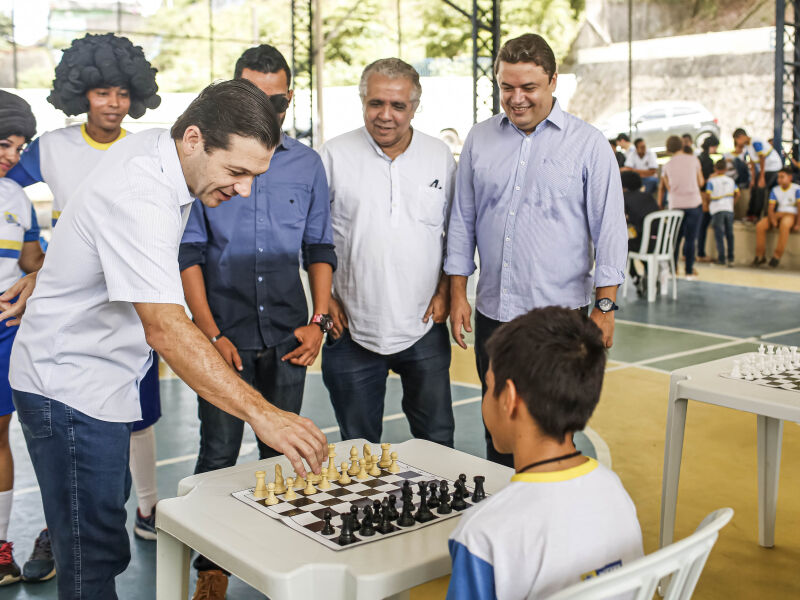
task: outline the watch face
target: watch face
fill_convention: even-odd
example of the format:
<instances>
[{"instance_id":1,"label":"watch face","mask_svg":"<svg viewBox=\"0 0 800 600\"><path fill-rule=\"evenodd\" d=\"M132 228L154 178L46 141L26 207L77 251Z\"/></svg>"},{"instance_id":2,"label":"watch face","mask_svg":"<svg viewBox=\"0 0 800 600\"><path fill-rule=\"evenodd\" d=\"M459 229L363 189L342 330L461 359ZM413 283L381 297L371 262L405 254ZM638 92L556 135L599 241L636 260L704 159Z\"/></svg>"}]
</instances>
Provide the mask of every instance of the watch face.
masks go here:
<instances>
[{"instance_id":1,"label":"watch face","mask_svg":"<svg viewBox=\"0 0 800 600\"><path fill-rule=\"evenodd\" d=\"M601 311L606 312L610 311L613 307L613 303L609 298L604 298L598 301L598 307Z\"/></svg>"}]
</instances>

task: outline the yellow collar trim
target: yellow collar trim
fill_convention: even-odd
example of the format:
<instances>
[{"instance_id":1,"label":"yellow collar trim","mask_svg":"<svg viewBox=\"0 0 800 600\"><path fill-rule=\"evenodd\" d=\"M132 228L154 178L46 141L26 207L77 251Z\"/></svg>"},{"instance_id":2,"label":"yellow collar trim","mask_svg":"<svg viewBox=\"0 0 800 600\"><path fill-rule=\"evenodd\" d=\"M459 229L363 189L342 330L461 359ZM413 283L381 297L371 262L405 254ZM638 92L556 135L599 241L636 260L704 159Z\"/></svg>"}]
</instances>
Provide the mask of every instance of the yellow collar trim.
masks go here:
<instances>
[{"instance_id":1,"label":"yellow collar trim","mask_svg":"<svg viewBox=\"0 0 800 600\"><path fill-rule=\"evenodd\" d=\"M81 126L81 132L84 139L91 147L95 149L104 151L111 147L115 143L125 137L127 133L125 129L121 129L120 134L117 138L107 143L101 143L96 141L90 137L86 130L86 125L84 122Z\"/></svg>"},{"instance_id":2,"label":"yellow collar trim","mask_svg":"<svg viewBox=\"0 0 800 600\"><path fill-rule=\"evenodd\" d=\"M589 457L586 462L580 465L570 468L558 471L525 473L516 474L511 478L511 482L551 483L571 480L585 475L591 472L597 468L598 464L597 460Z\"/></svg>"}]
</instances>

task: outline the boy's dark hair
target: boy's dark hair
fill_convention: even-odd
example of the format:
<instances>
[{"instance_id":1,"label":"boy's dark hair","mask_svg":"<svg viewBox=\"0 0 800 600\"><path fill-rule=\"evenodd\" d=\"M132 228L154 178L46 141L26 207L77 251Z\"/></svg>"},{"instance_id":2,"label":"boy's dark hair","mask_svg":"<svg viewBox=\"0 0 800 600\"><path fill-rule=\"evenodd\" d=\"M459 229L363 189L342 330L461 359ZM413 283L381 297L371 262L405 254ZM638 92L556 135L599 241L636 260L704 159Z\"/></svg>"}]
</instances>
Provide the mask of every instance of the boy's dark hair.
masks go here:
<instances>
[{"instance_id":1,"label":"boy's dark hair","mask_svg":"<svg viewBox=\"0 0 800 600\"><path fill-rule=\"evenodd\" d=\"M726 159L725 160L724 158L719 160L714 164L715 170L720 171L726 171L728 167Z\"/></svg>"},{"instance_id":2,"label":"boy's dark hair","mask_svg":"<svg viewBox=\"0 0 800 600\"><path fill-rule=\"evenodd\" d=\"M735 139L736 138L743 135L747 137L747 135L746 131L742 128L737 128L733 133L732 137Z\"/></svg>"},{"instance_id":3,"label":"boy's dark hair","mask_svg":"<svg viewBox=\"0 0 800 600\"><path fill-rule=\"evenodd\" d=\"M719 139L715 135L711 134L704 139L701 146L703 150L707 153L709 152L710 148L715 146L719 146Z\"/></svg>"},{"instance_id":4,"label":"boy's dark hair","mask_svg":"<svg viewBox=\"0 0 800 600\"><path fill-rule=\"evenodd\" d=\"M292 74L285 57L273 46L267 44L263 44L258 46L247 49L236 62L234 76L235 80L241 78L243 70L247 68L262 73L276 73L282 70L286 73L288 87L291 88Z\"/></svg>"},{"instance_id":5,"label":"boy's dark hair","mask_svg":"<svg viewBox=\"0 0 800 600\"><path fill-rule=\"evenodd\" d=\"M600 329L584 314L575 310L552 306L533 310L501 326L487 342L487 352L495 378L494 393L499 396L509 379L513 382L517 391L543 434L563 442L566 433L582 430L591 416L599 400L606 361L606 352Z\"/></svg>"},{"instance_id":6,"label":"boy's dark hair","mask_svg":"<svg viewBox=\"0 0 800 600\"><path fill-rule=\"evenodd\" d=\"M548 77L548 81L552 80L556 70L556 61L553 51L544 38L536 34L528 33L505 42L499 52L494 65L494 72L496 76L501 62L513 64L524 62L536 64L544 70Z\"/></svg>"},{"instance_id":7,"label":"boy's dark hair","mask_svg":"<svg viewBox=\"0 0 800 600\"><path fill-rule=\"evenodd\" d=\"M784 167L779 170L778 173L783 173L787 174L790 178L793 177L793 173L792 168L788 167Z\"/></svg>"},{"instance_id":8,"label":"boy's dark hair","mask_svg":"<svg viewBox=\"0 0 800 600\"><path fill-rule=\"evenodd\" d=\"M270 150L275 148L280 140L280 124L274 108L267 96L255 85L243 79L211 83L196 97L171 128L172 139L181 139L189 126L194 125L199 128L203 136L205 151L228 148L231 134L249 138L254 138Z\"/></svg>"},{"instance_id":9,"label":"boy's dark hair","mask_svg":"<svg viewBox=\"0 0 800 600\"><path fill-rule=\"evenodd\" d=\"M640 190L643 184L642 179L640 175L634 171L623 171L621 175L622 186L624 190L633 191Z\"/></svg>"},{"instance_id":10,"label":"boy's dark hair","mask_svg":"<svg viewBox=\"0 0 800 600\"><path fill-rule=\"evenodd\" d=\"M681 136L681 138L687 138L693 139L691 134L689 133L683 133Z\"/></svg>"},{"instance_id":11,"label":"boy's dark hair","mask_svg":"<svg viewBox=\"0 0 800 600\"><path fill-rule=\"evenodd\" d=\"M644 139L640 137L641 138L636 138L633 143L634 147L635 147L639 145L639 143L646 141Z\"/></svg>"},{"instance_id":12,"label":"boy's dark hair","mask_svg":"<svg viewBox=\"0 0 800 600\"><path fill-rule=\"evenodd\" d=\"M621 139L627 142L630 142L630 139L628 135L624 133L619 133L615 139L618 143Z\"/></svg>"},{"instance_id":13,"label":"boy's dark hair","mask_svg":"<svg viewBox=\"0 0 800 600\"><path fill-rule=\"evenodd\" d=\"M666 148L668 152L674 154L682 150L683 144L681 138L675 135L667 137L666 144Z\"/></svg>"}]
</instances>

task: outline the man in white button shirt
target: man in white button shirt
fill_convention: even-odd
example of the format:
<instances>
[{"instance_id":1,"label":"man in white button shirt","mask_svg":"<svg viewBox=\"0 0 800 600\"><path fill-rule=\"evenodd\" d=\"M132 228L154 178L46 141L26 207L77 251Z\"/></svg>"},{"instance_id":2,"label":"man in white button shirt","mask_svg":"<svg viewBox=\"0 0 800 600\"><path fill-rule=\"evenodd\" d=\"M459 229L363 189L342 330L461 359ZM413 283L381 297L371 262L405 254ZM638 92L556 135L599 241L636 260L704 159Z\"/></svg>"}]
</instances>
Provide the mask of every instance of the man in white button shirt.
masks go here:
<instances>
[{"instance_id":1,"label":"man in white button shirt","mask_svg":"<svg viewBox=\"0 0 800 600\"><path fill-rule=\"evenodd\" d=\"M258 437L287 456L301 475L304 471L301 456L318 472L326 437L308 420L275 408L239 378L185 314L177 251L194 196L211 208L237 195L248 196L253 178L266 170L281 133L276 114L267 97L250 82L239 80L208 86L169 130L154 129L121 140L108 150L63 211L12 350L10 376L14 400L41 491L56 562L60 599L116 599L114 578L125 570L130 558L124 505L132 484L127 466L131 423L140 418L138 387L152 361L150 348L155 349L191 388L219 407L250 423ZM0 297L1 319L20 310L15 304L10 311L8 301L32 282L28 277Z\"/></svg>"},{"instance_id":2,"label":"man in white button shirt","mask_svg":"<svg viewBox=\"0 0 800 600\"><path fill-rule=\"evenodd\" d=\"M631 171L635 172L641 176L646 193L654 193L658 185L658 166L655 153L647 149L646 143L642 138L638 138L633 143L634 149L627 154L625 165L620 171Z\"/></svg>"},{"instance_id":3,"label":"man in white button shirt","mask_svg":"<svg viewBox=\"0 0 800 600\"><path fill-rule=\"evenodd\" d=\"M453 447L454 424L449 379L451 352L445 321L449 312L449 284L442 272L445 222L454 188L455 162L446 144L410 127L422 93L418 74L411 66L395 57L374 62L364 70L359 87L365 126L328 141L321 150L330 188L332 222L339 266L334 275L334 294L329 309L335 325L322 352L323 380L329 391L343 439L362 437L377 444L381 437L386 380L390 369L401 376L403 391L402 405L413 436Z\"/></svg>"}]
</instances>

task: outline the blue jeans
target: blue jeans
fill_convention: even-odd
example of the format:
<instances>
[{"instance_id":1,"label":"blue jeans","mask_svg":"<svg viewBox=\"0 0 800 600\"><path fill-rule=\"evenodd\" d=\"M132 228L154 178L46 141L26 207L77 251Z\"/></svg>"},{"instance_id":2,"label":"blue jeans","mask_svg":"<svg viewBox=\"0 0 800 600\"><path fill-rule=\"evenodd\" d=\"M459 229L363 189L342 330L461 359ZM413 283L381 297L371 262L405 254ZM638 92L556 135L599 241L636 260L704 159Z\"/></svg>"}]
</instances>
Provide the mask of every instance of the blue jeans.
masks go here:
<instances>
[{"instance_id":1,"label":"blue jeans","mask_svg":"<svg viewBox=\"0 0 800 600\"><path fill-rule=\"evenodd\" d=\"M443 324L434 324L430 331L408 349L389 355L382 355L368 350L353 341L347 329L335 340L329 335L322 351L322 366L323 380L330 394L336 417L343 439L363 438L377 444L381 439L386 382L390 368L401 377L403 391L402 406L413 436L454 447L454 427L449 372L451 349L447 327Z\"/></svg>"},{"instance_id":2,"label":"blue jeans","mask_svg":"<svg viewBox=\"0 0 800 600\"><path fill-rule=\"evenodd\" d=\"M293 338L273 347L260 350L239 350L243 369L239 374L246 382L254 387L271 403L281 409L298 414L301 409L305 382L306 368L281 361L281 357L298 347L297 339ZM235 465L240 451L244 428L244 421L218 408L198 395L198 416L200 420L200 447L194 473L201 473L228 467ZM277 452L258 439L259 455L260 459L278 456Z\"/></svg>"},{"instance_id":3,"label":"blue jeans","mask_svg":"<svg viewBox=\"0 0 800 600\"><path fill-rule=\"evenodd\" d=\"M658 188L659 178L656 176L652 176L648 177L642 177L642 181L644 188L644 192L651 194L655 194Z\"/></svg>"},{"instance_id":4,"label":"blue jeans","mask_svg":"<svg viewBox=\"0 0 800 600\"><path fill-rule=\"evenodd\" d=\"M706 241L708 229L713 217L709 212L703 212L700 225L698 232L697 249L697 256L704 258L706 257Z\"/></svg>"},{"instance_id":5,"label":"blue jeans","mask_svg":"<svg viewBox=\"0 0 800 600\"><path fill-rule=\"evenodd\" d=\"M35 394L13 390L14 401L41 492L45 516L56 563L59 600L116 600L115 577L125 570L130 560L130 550L126 522L125 503L129 497L131 478L128 467L131 424L101 421L88 416L58 401Z\"/></svg>"},{"instance_id":6,"label":"blue jeans","mask_svg":"<svg viewBox=\"0 0 800 600\"><path fill-rule=\"evenodd\" d=\"M728 262L733 262L734 258L734 238L733 231L734 213L729 211L721 211L712 216L712 221L717 249L717 262L721 264L725 262L726 253L725 252L725 243L727 240L727 258Z\"/></svg>"},{"instance_id":7,"label":"blue jeans","mask_svg":"<svg viewBox=\"0 0 800 600\"><path fill-rule=\"evenodd\" d=\"M682 239L684 243L685 269L687 275L692 274L695 257L697 239L702 219L703 212L702 205L689 209L678 209L683 211L684 215L677 238L675 248L674 255L676 267L678 263L678 255Z\"/></svg>"}]
</instances>

